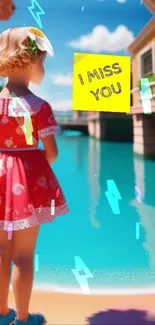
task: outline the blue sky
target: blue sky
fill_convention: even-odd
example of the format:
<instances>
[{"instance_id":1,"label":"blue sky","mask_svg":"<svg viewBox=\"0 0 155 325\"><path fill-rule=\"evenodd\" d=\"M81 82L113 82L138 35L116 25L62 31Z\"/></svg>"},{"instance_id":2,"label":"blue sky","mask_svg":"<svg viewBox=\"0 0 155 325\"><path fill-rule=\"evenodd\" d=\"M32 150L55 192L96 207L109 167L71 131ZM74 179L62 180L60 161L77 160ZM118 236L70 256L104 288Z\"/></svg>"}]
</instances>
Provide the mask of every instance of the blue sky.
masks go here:
<instances>
[{"instance_id":1,"label":"blue sky","mask_svg":"<svg viewBox=\"0 0 155 325\"><path fill-rule=\"evenodd\" d=\"M71 109L72 90L73 56L74 52L97 53L127 55L126 48L150 20L152 15L146 7L137 0L71 0L38 0L39 5L43 8L46 14L41 16L42 26L42 30L52 43L55 53L54 58L48 57L45 63L46 75L41 85L38 86L30 85L35 94L49 101L54 109ZM0 21L0 33L11 27L31 26L40 28L39 27L27 8L31 4L31 0L15 0L14 2L17 8L14 15L6 22Z\"/></svg>"}]
</instances>

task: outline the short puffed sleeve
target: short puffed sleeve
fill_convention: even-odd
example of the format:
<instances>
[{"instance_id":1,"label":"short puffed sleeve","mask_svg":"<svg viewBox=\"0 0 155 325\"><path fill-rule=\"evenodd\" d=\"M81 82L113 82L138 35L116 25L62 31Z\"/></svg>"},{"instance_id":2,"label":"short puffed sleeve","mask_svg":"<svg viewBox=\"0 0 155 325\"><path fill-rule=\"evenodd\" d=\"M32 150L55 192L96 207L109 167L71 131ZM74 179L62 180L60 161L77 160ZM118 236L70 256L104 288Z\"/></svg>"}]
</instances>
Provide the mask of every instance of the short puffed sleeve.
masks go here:
<instances>
[{"instance_id":1,"label":"short puffed sleeve","mask_svg":"<svg viewBox=\"0 0 155 325\"><path fill-rule=\"evenodd\" d=\"M47 102L43 104L40 110L37 115L37 128L38 136L40 139L50 135L54 135L55 134L60 133L60 131L54 116L51 106L47 103Z\"/></svg>"}]
</instances>

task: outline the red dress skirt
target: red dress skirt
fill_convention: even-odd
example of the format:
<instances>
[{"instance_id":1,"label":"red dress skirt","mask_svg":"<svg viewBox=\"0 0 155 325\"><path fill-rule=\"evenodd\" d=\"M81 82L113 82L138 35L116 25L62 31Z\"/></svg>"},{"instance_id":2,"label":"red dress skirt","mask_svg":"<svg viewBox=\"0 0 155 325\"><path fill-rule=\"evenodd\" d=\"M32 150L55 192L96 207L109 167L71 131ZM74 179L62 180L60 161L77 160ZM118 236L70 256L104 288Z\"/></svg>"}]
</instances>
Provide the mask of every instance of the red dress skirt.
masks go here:
<instances>
[{"instance_id":1,"label":"red dress skirt","mask_svg":"<svg viewBox=\"0 0 155 325\"><path fill-rule=\"evenodd\" d=\"M41 99L33 95L17 98L21 100L16 105L16 111L14 115L10 109L11 99L0 98L0 181L0 229L8 231L11 227L14 231L36 226L48 222L53 221L55 217L67 213L68 209L65 197L59 183L45 157L42 151L38 149L38 141L48 135L58 133L59 131L52 111L50 105ZM33 128L32 137L33 141L33 145L27 144L27 140L20 124L21 119L16 116L22 116L22 105L27 108L30 115Z\"/></svg>"}]
</instances>

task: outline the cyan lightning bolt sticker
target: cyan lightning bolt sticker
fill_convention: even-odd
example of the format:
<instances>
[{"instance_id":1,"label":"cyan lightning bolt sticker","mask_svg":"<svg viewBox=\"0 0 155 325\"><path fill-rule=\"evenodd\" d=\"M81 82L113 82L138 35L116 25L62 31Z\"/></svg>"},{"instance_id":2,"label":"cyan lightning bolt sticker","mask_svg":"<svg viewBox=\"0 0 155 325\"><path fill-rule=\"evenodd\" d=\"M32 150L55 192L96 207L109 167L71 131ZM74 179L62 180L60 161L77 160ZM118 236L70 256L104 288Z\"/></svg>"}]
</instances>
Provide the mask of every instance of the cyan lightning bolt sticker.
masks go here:
<instances>
[{"instance_id":1,"label":"cyan lightning bolt sticker","mask_svg":"<svg viewBox=\"0 0 155 325\"><path fill-rule=\"evenodd\" d=\"M45 15L45 13L41 6L40 6L36 0L31 0L31 4L32 6L27 7L33 17L41 29L42 29L42 25L40 17L40 15ZM34 12L35 6L36 5L38 9L39 7L39 11Z\"/></svg>"},{"instance_id":2,"label":"cyan lightning bolt sticker","mask_svg":"<svg viewBox=\"0 0 155 325\"><path fill-rule=\"evenodd\" d=\"M143 109L144 113L146 114L150 114L152 113L151 104L152 94L148 78L142 78L141 81L141 89L140 93Z\"/></svg>"},{"instance_id":3,"label":"cyan lightning bolt sticker","mask_svg":"<svg viewBox=\"0 0 155 325\"><path fill-rule=\"evenodd\" d=\"M136 224L136 239L138 240L140 236L140 225L138 221Z\"/></svg>"},{"instance_id":4,"label":"cyan lightning bolt sticker","mask_svg":"<svg viewBox=\"0 0 155 325\"><path fill-rule=\"evenodd\" d=\"M107 185L108 191L105 192L105 194L108 200L109 204L111 207L113 213L118 215L119 213L120 215L120 212L118 200L121 200L122 198L120 194L114 181L115 180L107 180Z\"/></svg>"},{"instance_id":5,"label":"cyan lightning bolt sticker","mask_svg":"<svg viewBox=\"0 0 155 325\"><path fill-rule=\"evenodd\" d=\"M12 99L9 105L9 110L14 117L23 116L23 113L16 113L15 111L17 103L17 101L22 108L23 108L24 112L24 125L22 126L21 127L25 135L26 139L26 143L29 145L33 145L33 138L32 134L33 130L33 127L31 119L30 114L25 106L22 102L16 95L15 93L12 93Z\"/></svg>"},{"instance_id":6,"label":"cyan lightning bolt sticker","mask_svg":"<svg viewBox=\"0 0 155 325\"><path fill-rule=\"evenodd\" d=\"M90 271L82 260L79 256L75 256L75 269L72 269L72 271L83 292L86 295L90 294L90 290L87 279L89 278L93 278L94 277ZM86 274L82 275L79 273L83 271Z\"/></svg>"}]
</instances>

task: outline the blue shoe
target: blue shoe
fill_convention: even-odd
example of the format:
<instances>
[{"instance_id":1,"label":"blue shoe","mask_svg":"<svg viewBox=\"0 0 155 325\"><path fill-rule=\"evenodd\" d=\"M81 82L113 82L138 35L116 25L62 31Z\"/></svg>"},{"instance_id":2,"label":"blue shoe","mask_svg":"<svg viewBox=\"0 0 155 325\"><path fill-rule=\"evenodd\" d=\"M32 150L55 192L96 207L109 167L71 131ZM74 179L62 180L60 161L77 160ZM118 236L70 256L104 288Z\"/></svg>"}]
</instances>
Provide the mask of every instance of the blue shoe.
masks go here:
<instances>
[{"instance_id":1,"label":"blue shoe","mask_svg":"<svg viewBox=\"0 0 155 325\"><path fill-rule=\"evenodd\" d=\"M16 311L14 309L10 309L10 312L6 315L5 316L1 315L0 316L0 325L9 325L13 324L16 316Z\"/></svg>"},{"instance_id":2,"label":"blue shoe","mask_svg":"<svg viewBox=\"0 0 155 325\"><path fill-rule=\"evenodd\" d=\"M44 316L41 314L29 314L29 316L27 320L25 321L20 321L16 319L15 318L14 325L41 325L45 324L46 321L45 320Z\"/></svg>"}]
</instances>

